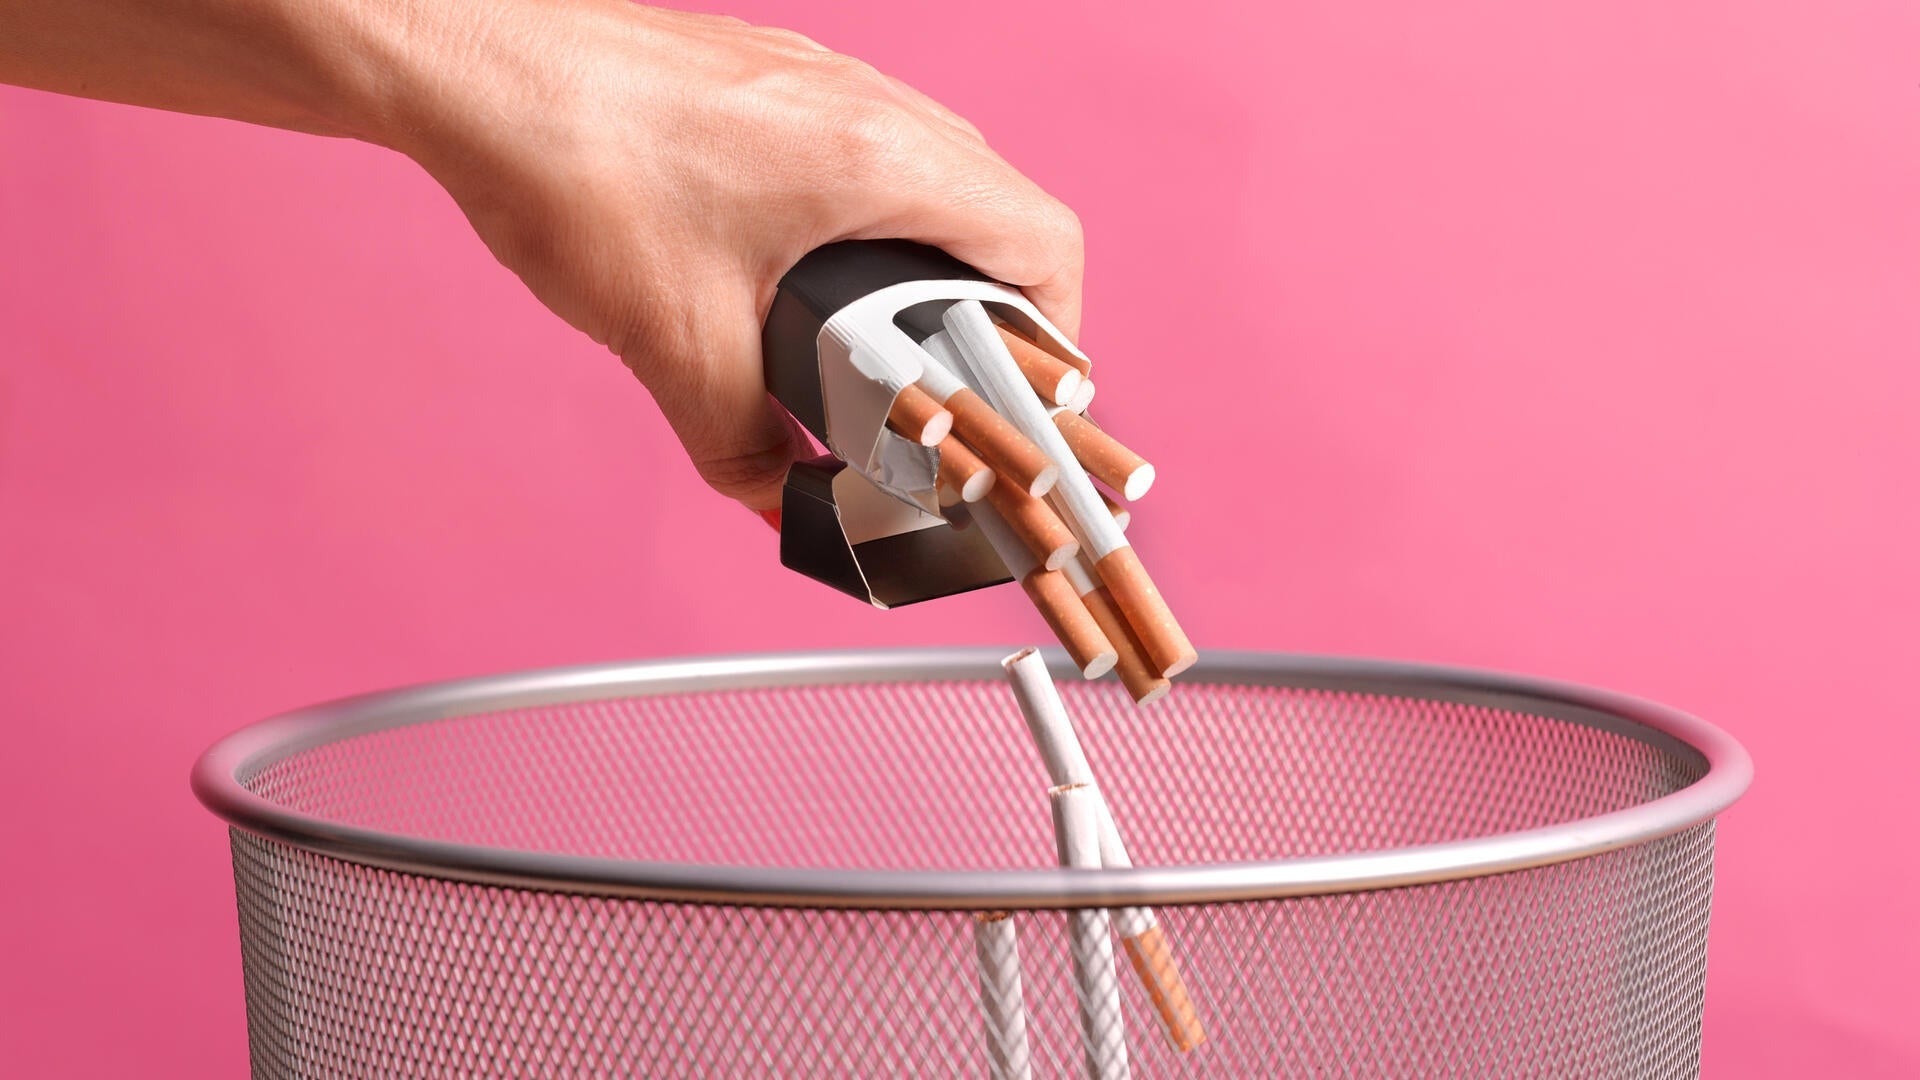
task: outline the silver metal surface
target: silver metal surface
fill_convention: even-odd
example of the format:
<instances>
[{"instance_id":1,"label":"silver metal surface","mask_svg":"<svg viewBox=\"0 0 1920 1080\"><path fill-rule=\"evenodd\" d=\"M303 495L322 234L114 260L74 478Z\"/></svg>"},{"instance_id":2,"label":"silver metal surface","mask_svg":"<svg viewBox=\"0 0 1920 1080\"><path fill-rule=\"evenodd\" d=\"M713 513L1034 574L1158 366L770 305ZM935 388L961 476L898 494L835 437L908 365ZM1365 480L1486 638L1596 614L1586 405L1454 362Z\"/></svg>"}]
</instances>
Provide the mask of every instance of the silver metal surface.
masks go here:
<instances>
[{"instance_id":1,"label":"silver metal surface","mask_svg":"<svg viewBox=\"0 0 1920 1080\"><path fill-rule=\"evenodd\" d=\"M1152 904L1206 1039L1186 1053L1172 1047L1141 981L1123 967L1118 1011L1102 1009L1094 1036L1119 1035L1131 1077L1477 1077L1682 1078L1698 1076L1716 814L1737 798L1752 774L1744 752L1714 728L1665 708L1597 691L1483 673L1316 658L1213 656L1154 709L1136 711L1112 682L1060 687L1138 870L1057 871L1045 776L998 666L1005 649L686 660L503 676L371 695L278 717L223 740L195 768L195 790L230 822L251 1050L256 1077L973 1077L992 1061L977 974L975 910L1006 909L1019 939L1019 1000L1034 1077L1078 1076L1085 1065L1067 909Z\"/></svg>"},{"instance_id":2,"label":"silver metal surface","mask_svg":"<svg viewBox=\"0 0 1920 1080\"><path fill-rule=\"evenodd\" d=\"M570 703L731 689L877 683L1000 680L999 659L1012 649L977 648L780 654L597 665L463 680L354 697L289 713L245 728L210 748L194 768L192 786L203 803L237 828L334 857L397 870L492 884L707 902L913 908L1060 907L1219 902L1390 887L1511 871L1590 855L1665 836L1710 819L1738 799L1752 779L1751 759L1733 738L1697 718L1644 700L1575 685L1464 669L1336 658L1214 653L1181 680L1181 686L1242 685L1373 694L1506 710L1610 731L1701 763L1704 775L1686 786L1648 801L1569 822L1413 847L1209 865L1150 866L1124 871L1070 872L1049 869L879 870L843 867L739 866L660 862L460 843L344 824L277 804L249 790L239 779L322 743L434 720ZM1177 701L1141 718L1179 714ZM1065 671L1062 656L1048 652L1049 666Z\"/></svg>"}]
</instances>

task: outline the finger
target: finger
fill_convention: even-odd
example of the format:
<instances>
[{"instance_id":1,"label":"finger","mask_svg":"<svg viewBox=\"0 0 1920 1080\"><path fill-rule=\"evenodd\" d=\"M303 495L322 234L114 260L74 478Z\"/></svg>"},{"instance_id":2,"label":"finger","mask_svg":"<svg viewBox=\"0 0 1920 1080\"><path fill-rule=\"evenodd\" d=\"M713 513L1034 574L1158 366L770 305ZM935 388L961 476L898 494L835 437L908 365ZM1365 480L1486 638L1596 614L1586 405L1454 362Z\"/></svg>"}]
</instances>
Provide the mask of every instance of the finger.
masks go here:
<instances>
[{"instance_id":1,"label":"finger","mask_svg":"<svg viewBox=\"0 0 1920 1080\"><path fill-rule=\"evenodd\" d=\"M716 319L703 328L692 355L644 366L649 389L702 479L714 490L757 511L779 508L787 467L804 451L805 439L797 424L768 394L763 383L759 326L745 303L730 306L738 314Z\"/></svg>"},{"instance_id":2,"label":"finger","mask_svg":"<svg viewBox=\"0 0 1920 1080\"><path fill-rule=\"evenodd\" d=\"M1081 295L1084 266L1084 240L1077 215L1009 166L951 149L917 171L926 179L878 217L848 234L862 238L898 237L935 245L996 279L1020 287L1068 337L1078 337L1081 319Z\"/></svg>"}]
</instances>

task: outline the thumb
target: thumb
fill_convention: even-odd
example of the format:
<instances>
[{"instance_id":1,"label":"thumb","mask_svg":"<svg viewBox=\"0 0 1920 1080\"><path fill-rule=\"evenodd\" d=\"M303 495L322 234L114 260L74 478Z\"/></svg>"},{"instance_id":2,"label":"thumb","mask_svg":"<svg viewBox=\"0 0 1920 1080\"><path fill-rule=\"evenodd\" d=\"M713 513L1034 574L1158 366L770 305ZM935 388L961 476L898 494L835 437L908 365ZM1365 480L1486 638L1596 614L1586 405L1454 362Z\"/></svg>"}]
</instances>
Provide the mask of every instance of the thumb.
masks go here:
<instances>
[{"instance_id":1,"label":"thumb","mask_svg":"<svg viewBox=\"0 0 1920 1080\"><path fill-rule=\"evenodd\" d=\"M768 394L763 381L759 325L750 315L743 319L719 319L701 328L707 333L688 353L665 361L658 357L637 369L703 481L716 491L758 512L778 508L782 500L782 486L789 466L808 446L799 426Z\"/></svg>"}]
</instances>

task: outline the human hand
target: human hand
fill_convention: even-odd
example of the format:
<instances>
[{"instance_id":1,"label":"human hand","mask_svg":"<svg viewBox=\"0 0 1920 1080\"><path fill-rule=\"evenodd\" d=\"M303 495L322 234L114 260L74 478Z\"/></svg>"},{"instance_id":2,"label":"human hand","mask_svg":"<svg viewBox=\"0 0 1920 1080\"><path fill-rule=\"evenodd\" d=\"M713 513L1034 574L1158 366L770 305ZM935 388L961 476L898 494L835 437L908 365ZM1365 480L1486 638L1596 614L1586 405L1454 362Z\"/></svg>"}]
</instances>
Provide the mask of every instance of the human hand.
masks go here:
<instances>
[{"instance_id":1,"label":"human hand","mask_svg":"<svg viewBox=\"0 0 1920 1080\"><path fill-rule=\"evenodd\" d=\"M778 506L785 469L806 444L803 435L764 390L759 331L781 275L814 247L841 239L899 237L936 245L995 278L1022 287L1065 333L1078 334L1083 242L1076 216L995 154L972 126L921 93L792 32L754 27L738 20L633 6L620 0L519 0L491 7L423 60L380 137L417 160L450 192L491 250L553 311L616 353L649 389L706 483L757 511Z\"/></svg>"}]
</instances>

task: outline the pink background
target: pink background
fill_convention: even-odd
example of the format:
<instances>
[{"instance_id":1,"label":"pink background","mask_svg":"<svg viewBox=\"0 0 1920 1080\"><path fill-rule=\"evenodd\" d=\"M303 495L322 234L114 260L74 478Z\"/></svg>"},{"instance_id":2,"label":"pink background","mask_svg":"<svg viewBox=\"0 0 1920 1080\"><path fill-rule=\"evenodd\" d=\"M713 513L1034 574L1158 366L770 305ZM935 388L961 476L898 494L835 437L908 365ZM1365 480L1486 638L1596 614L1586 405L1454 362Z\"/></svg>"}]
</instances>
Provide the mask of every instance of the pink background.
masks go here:
<instances>
[{"instance_id":1,"label":"pink background","mask_svg":"<svg viewBox=\"0 0 1920 1080\"><path fill-rule=\"evenodd\" d=\"M1706 1033L1708 1076L1911 1075L1920 1064L1916 1003L1913 668L1920 586L1914 471L1920 460L1920 162L1917 10L1909 3L1279 3L1250 18L1240 4L978 3L959 20L881 2L735 5L735 14L796 27L913 82L978 121L1001 150L1081 211L1091 240L1086 344L1102 364L1101 416L1154 456L1163 476L1137 527L1142 547L1203 646L1359 653L1490 666L1601 684L1686 707L1734 731L1759 761L1758 786L1724 821ZM1010 589L894 613L872 612L780 569L765 526L700 488L644 396L615 362L537 307L421 172L388 152L236 125L0 90L0 851L0 1071L19 1076L239 1076L245 1068L242 999L225 831L188 794L187 767L210 740L258 716L337 695L441 677L610 658L787 647L1026 640L1042 631Z\"/></svg>"}]
</instances>

